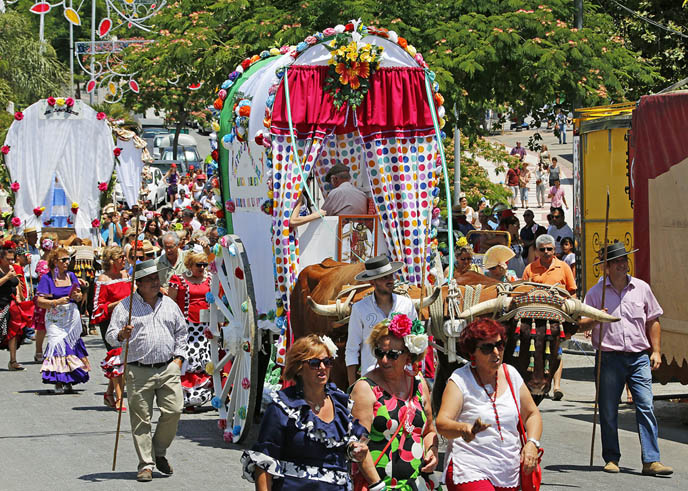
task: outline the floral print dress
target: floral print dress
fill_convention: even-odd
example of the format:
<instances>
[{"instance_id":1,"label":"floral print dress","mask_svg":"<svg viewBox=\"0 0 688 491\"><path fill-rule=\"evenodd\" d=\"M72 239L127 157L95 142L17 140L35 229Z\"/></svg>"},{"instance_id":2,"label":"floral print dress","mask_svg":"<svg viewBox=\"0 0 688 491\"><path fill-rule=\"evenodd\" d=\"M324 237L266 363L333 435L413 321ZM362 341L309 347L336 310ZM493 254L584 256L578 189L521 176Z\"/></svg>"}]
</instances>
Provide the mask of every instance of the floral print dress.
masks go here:
<instances>
[{"instance_id":1,"label":"floral print dress","mask_svg":"<svg viewBox=\"0 0 688 491\"><path fill-rule=\"evenodd\" d=\"M368 446L373 462L377 460L387 443L395 434L400 423L404 425L376 466L379 475L386 482L388 489L409 490L430 490L438 488L438 481L426 474L422 474L424 446L422 437L428 420L424 410L424 396L420 376L415 376L411 398L407 402L390 394L374 381L366 377L361 378L369 384L377 400L372 408L374 414Z\"/></svg>"}]
</instances>

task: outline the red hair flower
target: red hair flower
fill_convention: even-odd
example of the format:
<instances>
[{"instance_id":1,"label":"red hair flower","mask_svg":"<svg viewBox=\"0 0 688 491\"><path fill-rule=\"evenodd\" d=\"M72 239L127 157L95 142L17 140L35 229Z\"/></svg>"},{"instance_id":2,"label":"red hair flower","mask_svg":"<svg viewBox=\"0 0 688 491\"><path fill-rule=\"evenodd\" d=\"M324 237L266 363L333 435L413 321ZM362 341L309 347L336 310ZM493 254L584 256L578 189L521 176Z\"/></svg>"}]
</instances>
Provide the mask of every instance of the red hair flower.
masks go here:
<instances>
[{"instance_id":1,"label":"red hair flower","mask_svg":"<svg viewBox=\"0 0 688 491\"><path fill-rule=\"evenodd\" d=\"M20 227L22 223L21 219L18 217L13 217L11 221L11 224L15 227Z\"/></svg>"},{"instance_id":2,"label":"red hair flower","mask_svg":"<svg viewBox=\"0 0 688 491\"><path fill-rule=\"evenodd\" d=\"M18 246L14 242L10 240L6 240L2 245L2 249L14 249Z\"/></svg>"},{"instance_id":3,"label":"red hair flower","mask_svg":"<svg viewBox=\"0 0 688 491\"><path fill-rule=\"evenodd\" d=\"M20 188L20 184L16 181L15 181L11 183L10 188L13 192L17 192Z\"/></svg>"},{"instance_id":4,"label":"red hair flower","mask_svg":"<svg viewBox=\"0 0 688 491\"><path fill-rule=\"evenodd\" d=\"M115 157L119 157L122 151L122 149L118 147L115 147L115 149L113 151Z\"/></svg>"},{"instance_id":5,"label":"red hair flower","mask_svg":"<svg viewBox=\"0 0 688 491\"><path fill-rule=\"evenodd\" d=\"M388 329L391 334L398 338L402 338L407 335L411 334L412 322L409 317L403 314L397 314L393 316L393 317L389 325Z\"/></svg>"},{"instance_id":6,"label":"red hair flower","mask_svg":"<svg viewBox=\"0 0 688 491\"><path fill-rule=\"evenodd\" d=\"M15 120L20 121L22 120L24 116L22 112L20 111L16 111L14 115Z\"/></svg>"},{"instance_id":7,"label":"red hair flower","mask_svg":"<svg viewBox=\"0 0 688 491\"><path fill-rule=\"evenodd\" d=\"M102 120L106 118L106 114L103 112L98 112L96 116L97 121L98 120Z\"/></svg>"}]
</instances>

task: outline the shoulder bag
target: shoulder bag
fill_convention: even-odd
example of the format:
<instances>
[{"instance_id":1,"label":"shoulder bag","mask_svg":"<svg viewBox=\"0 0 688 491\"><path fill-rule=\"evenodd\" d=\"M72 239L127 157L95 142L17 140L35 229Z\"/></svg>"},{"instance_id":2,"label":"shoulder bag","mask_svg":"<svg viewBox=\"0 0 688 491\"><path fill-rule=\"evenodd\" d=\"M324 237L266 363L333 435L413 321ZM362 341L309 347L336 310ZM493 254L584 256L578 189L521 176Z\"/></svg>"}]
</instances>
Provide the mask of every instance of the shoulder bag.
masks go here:
<instances>
[{"instance_id":1,"label":"shoulder bag","mask_svg":"<svg viewBox=\"0 0 688 491\"><path fill-rule=\"evenodd\" d=\"M540 464L544 451L541 447L538 451L538 462L536 467L531 473L527 474L524 471L524 465L522 462L520 471L521 481L521 491L537 491L540 489L542 478L542 472ZM516 406L519 422L519 435L522 448L524 447L527 442L527 438L525 428L522 420L518 403L516 396L506 365L502 364L507 382L511 391Z\"/></svg>"}]
</instances>

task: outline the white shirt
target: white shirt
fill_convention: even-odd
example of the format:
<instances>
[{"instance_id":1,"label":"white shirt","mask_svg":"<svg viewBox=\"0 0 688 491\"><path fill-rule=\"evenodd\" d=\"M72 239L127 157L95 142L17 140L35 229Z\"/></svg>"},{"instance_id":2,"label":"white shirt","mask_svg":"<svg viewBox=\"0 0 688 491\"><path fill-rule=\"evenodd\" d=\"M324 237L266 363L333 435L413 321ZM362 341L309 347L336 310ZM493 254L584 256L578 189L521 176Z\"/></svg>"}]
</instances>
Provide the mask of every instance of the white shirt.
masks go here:
<instances>
[{"instance_id":1,"label":"white shirt","mask_svg":"<svg viewBox=\"0 0 688 491\"><path fill-rule=\"evenodd\" d=\"M368 210L367 197L365 193L352 185L350 182L344 182L329 193L323 204L322 208L329 216L348 215L366 215Z\"/></svg>"},{"instance_id":2,"label":"white shirt","mask_svg":"<svg viewBox=\"0 0 688 491\"><path fill-rule=\"evenodd\" d=\"M195 200L199 200L199 198L200 198L204 188L203 184L200 184L199 182L195 182L193 186L193 195Z\"/></svg>"},{"instance_id":3,"label":"white shirt","mask_svg":"<svg viewBox=\"0 0 688 491\"><path fill-rule=\"evenodd\" d=\"M550 225L547 232L550 235L555 239L555 249L558 256L561 252L561 241L564 237L568 237L573 238L573 233L571 228L565 223L564 226L558 229L555 225Z\"/></svg>"},{"instance_id":4,"label":"white shirt","mask_svg":"<svg viewBox=\"0 0 688 491\"><path fill-rule=\"evenodd\" d=\"M453 480L455 484L488 479L495 487L517 487L520 482L520 457L521 447L518 430L518 414L511 391L508 386L501 396L496 399L496 406L504 442L501 441L492 404L484 390L475 379L468 363L452 373L449 380L457 385L463 396L463 407L455 420L472 424L479 416L483 422L492 425L487 429L477 434L473 442L467 443L461 438L448 440L443 477L444 481L449 463L453 463ZM507 366L517 400L523 379L514 367ZM487 384L487 390L491 395L494 389Z\"/></svg>"},{"instance_id":5,"label":"white shirt","mask_svg":"<svg viewBox=\"0 0 688 491\"><path fill-rule=\"evenodd\" d=\"M187 357L188 329L186 321L176 302L169 297L160 294L154 308L145 302L138 293L134 293L133 299L131 324L133 328L129 344L128 362L136 361L146 364L162 363L170 360L176 356ZM114 308L106 336L107 342L114 346L122 346L117 337L119 331L127 324L129 303L131 297L126 297Z\"/></svg>"},{"instance_id":6,"label":"white shirt","mask_svg":"<svg viewBox=\"0 0 688 491\"><path fill-rule=\"evenodd\" d=\"M377 305L374 294L371 294L353 305L348 327L348 334L345 353L345 362L347 366L358 365L360 360L360 371L362 376L375 368L377 361L367 340L374 326L388 317ZM393 306L389 314L396 313L405 314L412 320L417 319L417 313L411 299L404 296L393 294Z\"/></svg>"},{"instance_id":7,"label":"white shirt","mask_svg":"<svg viewBox=\"0 0 688 491\"><path fill-rule=\"evenodd\" d=\"M186 198L177 198L173 203L173 208L178 208L182 210L186 208L187 206L191 206L192 203L190 199Z\"/></svg>"},{"instance_id":8,"label":"white shirt","mask_svg":"<svg viewBox=\"0 0 688 491\"><path fill-rule=\"evenodd\" d=\"M201 226L201 224L195 217L191 220L190 224L193 230L196 231L200 230Z\"/></svg>"}]
</instances>

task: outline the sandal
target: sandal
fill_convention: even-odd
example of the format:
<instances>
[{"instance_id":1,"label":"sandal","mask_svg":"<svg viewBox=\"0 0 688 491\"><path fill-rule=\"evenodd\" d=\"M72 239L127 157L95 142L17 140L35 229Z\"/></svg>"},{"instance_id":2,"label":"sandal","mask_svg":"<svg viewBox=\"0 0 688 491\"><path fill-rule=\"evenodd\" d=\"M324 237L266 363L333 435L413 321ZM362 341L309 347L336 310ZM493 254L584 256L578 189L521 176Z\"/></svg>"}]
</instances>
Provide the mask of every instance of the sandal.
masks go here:
<instances>
[{"instance_id":1,"label":"sandal","mask_svg":"<svg viewBox=\"0 0 688 491\"><path fill-rule=\"evenodd\" d=\"M116 402L115 407L114 407L116 411L120 411L123 413L127 412L127 409L125 405L124 407L123 400L124 399L118 399ZM121 403L121 408L120 406Z\"/></svg>"},{"instance_id":2,"label":"sandal","mask_svg":"<svg viewBox=\"0 0 688 491\"><path fill-rule=\"evenodd\" d=\"M113 393L107 393L103 395L103 401L106 406L114 409L116 406L116 401Z\"/></svg>"},{"instance_id":3,"label":"sandal","mask_svg":"<svg viewBox=\"0 0 688 491\"><path fill-rule=\"evenodd\" d=\"M44 356L40 353L36 353L34 356L34 362L38 363L42 363L44 360Z\"/></svg>"},{"instance_id":4,"label":"sandal","mask_svg":"<svg viewBox=\"0 0 688 491\"><path fill-rule=\"evenodd\" d=\"M8 367L9 371L22 371L26 369L15 360L10 360L8 364Z\"/></svg>"}]
</instances>

